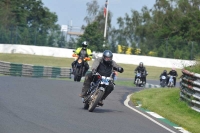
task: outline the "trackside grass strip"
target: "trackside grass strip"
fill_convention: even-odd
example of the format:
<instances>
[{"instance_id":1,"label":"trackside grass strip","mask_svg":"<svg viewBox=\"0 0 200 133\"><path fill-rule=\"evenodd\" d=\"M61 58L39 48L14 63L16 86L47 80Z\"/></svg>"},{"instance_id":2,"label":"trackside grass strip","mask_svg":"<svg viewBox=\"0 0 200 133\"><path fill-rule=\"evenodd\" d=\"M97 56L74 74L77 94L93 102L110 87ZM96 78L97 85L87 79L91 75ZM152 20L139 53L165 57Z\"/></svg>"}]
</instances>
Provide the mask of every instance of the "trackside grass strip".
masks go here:
<instances>
[{"instance_id":1,"label":"trackside grass strip","mask_svg":"<svg viewBox=\"0 0 200 133\"><path fill-rule=\"evenodd\" d=\"M200 125L199 127L200 121L200 113L193 110L184 102L181 100L180 99L180 94L179 96L180 90L179 88L174 88L170 89L166 88L153 88L155 89L150 89L142 90L133 94L132 93L131 100L134 104L135 105L137 105L137 101L140 101L142 105L142 108L144 108L153 112L155 112L174 123L193 133L199 133L200 129Z\"/></svg>"}]
</instances>

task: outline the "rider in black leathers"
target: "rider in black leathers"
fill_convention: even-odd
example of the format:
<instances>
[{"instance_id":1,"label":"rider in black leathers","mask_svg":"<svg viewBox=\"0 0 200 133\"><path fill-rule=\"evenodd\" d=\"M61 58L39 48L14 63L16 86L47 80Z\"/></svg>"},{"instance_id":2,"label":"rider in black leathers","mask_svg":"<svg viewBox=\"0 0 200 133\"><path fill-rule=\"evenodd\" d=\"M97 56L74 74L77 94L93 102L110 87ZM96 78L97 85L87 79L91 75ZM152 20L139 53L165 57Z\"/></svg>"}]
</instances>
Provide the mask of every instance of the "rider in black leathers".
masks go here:
<instances>
[{"instance_id":1,"label":"rider in black leathers","mask_svg":"<svg viewBox=\"0 0 200 133\"><path fill-rule=\"evenodd\" d=\"M85 79L83 84L82 93L78 96L82 97L86 96L86 94L88 90L90 87L90 82L91 84L93 77L93 73L94 75L97 71L101 76L104 76L109 77L113 71L114 70L115 70L121 73L124 71L122 67L120 67L113 59L112 61L113 56L112 52L110 50L106 50L103 52L103 56L96 59L95 60L92 66L92 72L87 74L86 73ZM108 87L107 86L106 91L101 100L99 103L100 106L104 105L103 104L103 100L113 91L114 87L114 86L111 82Z\"/></svg>"},{"instance_id":2,"label":"rider in black leathers","mask_svg":"<svg viewBox=\"0 0 200 133\"><path fill-rule=\"evenodd\" d=\"M137 71L142 73L141 77L142 79L143 84L146 84L146 75L148 74L145 67L144 68L143 62L140 62L138 67L135 69L135 73L137 73ZM135 75L135 76L134 85L136 80L137 75Z\"/></svg>"}]
</instances>

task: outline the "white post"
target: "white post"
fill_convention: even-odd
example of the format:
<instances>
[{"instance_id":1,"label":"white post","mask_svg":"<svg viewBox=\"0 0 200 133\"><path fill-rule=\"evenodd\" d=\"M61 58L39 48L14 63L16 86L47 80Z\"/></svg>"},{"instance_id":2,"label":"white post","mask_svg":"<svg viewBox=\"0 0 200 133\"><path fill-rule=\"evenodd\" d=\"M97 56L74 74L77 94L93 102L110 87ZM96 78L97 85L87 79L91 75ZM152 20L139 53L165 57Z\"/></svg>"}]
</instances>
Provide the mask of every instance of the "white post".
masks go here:
<instances>
[{"instance_id":1,"label":"white post","mask_svg":"<svg viewBox=\"0 0 200 133\"><path fill-rule=\"evenodd\" d=\"M104 40L106 37L107 24L108 12L108 0L107 0L107 4L106 15L105 23L104 36Z\"/></svg>"}]
</instances>

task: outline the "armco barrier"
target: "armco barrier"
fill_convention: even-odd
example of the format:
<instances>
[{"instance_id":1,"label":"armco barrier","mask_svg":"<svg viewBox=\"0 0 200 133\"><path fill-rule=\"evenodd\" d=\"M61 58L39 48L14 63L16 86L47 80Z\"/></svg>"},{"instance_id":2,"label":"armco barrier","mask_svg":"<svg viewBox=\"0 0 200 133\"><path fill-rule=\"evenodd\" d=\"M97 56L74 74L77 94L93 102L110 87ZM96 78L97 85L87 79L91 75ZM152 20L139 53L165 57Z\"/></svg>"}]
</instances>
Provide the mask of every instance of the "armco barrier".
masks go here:
<instances>
[{"instance_id":1,"label":"armco barrier","mask_svg":"<svg viewBox=\"0 0 200 133\"><path fill-rule=\"evenodd\" d=\"M200 112L200 74L194 73L191 72L186 70L182 70L183 75L182 76L180 81L182 82L180 82L181 88L180 97L190 105L193 110Z\"/></svg>"},{"instance_id":2,"label":"armco barrier","mask_svg":"<svg viewBox=\"0 0 200 133\"><path fill-rule=\"evenodd\" d=\"M6 62L0 61L0 74L16 76L36 77L41 77L58 78L71 78L71 68L64 67L60 67L42 66L38 66L26 64L21 64Z\"/></svg>"}]
</instances>

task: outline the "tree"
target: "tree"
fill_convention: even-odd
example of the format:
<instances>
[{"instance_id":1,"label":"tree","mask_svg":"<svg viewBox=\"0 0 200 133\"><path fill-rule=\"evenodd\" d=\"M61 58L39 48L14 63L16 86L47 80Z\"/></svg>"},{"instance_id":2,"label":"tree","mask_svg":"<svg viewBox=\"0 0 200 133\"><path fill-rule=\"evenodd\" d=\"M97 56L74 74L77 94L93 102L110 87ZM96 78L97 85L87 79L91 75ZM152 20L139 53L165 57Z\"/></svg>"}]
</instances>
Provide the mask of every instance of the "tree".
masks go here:
<instances>
[{"instance_id":1,"label":"tree","mask_svg":"<svg viewBox=\"0 0 200 133\"><path fill-rule=\"evenodd\" d=\"M3 36L9 36L9 34L13 34L12 35L10 40L13 40L14 37L17 41L16 43L20 42L22 44L33 44L36 42L35 40L37 37L37 45L46 45L48 44L47 39L48 41L48 37L53 37L48 35L50 32L50 30L59 30L60 26L56 24L57 20L57 16L56 14L51 12L48 8L44 7L42 2L40 1L42 0L2 0L0 3L0 11L1 9L0 17L4 19L1 19L0 24L10 33L5 33L1 32L4 29L1 29L0 34L1 33L5 35Z\"/></svg>"}]
</instances>

